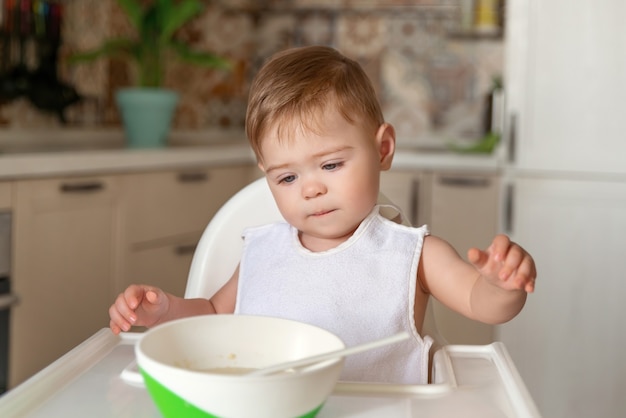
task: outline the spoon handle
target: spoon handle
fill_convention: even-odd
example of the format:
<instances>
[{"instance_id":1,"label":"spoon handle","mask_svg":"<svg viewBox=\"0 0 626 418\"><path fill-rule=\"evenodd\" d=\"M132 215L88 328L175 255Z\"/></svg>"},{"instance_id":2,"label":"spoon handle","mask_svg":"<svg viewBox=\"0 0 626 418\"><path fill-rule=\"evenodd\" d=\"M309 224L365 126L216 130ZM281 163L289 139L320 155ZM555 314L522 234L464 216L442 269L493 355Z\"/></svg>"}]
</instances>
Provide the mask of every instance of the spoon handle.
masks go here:
<instances>
[{"instance_id":1,"label":"spoon handle","mask_svg":"<svg viewBox=\"0 0 626 418\"><path fill-rule=\"evenodd\" d=\"M271 366L255 370L247 374L247 376L261 376L276 373L287 369L296 368L316 363L335 358L348 356L399 342L410 337L407 332L402 332L392 336L366 343L350 347L300 359Z\"/></svg>"}]
</instances>

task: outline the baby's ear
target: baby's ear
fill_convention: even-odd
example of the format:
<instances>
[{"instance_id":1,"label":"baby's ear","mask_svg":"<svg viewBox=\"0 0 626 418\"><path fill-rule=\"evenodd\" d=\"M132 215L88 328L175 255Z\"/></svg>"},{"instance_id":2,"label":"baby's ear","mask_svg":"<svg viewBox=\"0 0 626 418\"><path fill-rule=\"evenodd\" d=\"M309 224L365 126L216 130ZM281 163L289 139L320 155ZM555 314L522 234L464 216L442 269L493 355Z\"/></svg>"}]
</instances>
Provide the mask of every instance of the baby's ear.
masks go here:
<instances>
[{"instance_id":1,"label":"baby's ear","mask_svg":"<svg viewBox=\"0 0 626 418\"><path fill-rule=\"evenodd\" d=\"M376 136L376 142L380 158L381 170L389 170L391 167L395 150L395 130L391 124L387 123L383 123L378 129Z\"/></svg>"}]
</instances>

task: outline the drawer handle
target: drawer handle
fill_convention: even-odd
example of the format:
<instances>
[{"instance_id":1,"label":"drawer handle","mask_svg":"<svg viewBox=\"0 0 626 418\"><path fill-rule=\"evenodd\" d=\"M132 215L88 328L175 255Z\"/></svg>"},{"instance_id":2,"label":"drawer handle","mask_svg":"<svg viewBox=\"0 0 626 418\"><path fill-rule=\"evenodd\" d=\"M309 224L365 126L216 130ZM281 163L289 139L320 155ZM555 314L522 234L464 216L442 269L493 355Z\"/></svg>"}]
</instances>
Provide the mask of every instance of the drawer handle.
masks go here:
<instances>
[{"instance_id":1,"label":"drawer handle","mask_svg":"<svg viewBox=\"0 0 626 418\"><path fill-rule=\"evenodd\" d=\"M504 216L504 223L503 227L505 232L510 235L514 233L513 229L514 205L514 188L513 184L507 184L505 190Z\"/></svg>"},{"instance_id":2,"label":"drawer handle","mask_svg":"<svg viewBox=\"0 0 626 418\"><path fill-rule=\"evenodd\" d=\"M104 183L97 181L92 182L72 183L65 183L60 186L61 192L66 193L86 193L99 191L104 189Z\"/></svg>"},{"instance_id":3,"label":"drawer handle","mask_svg":"<svg viewBox=\"0 0 626 418\"><path fill-rule=\"evenodd\" d=\"M209 177L208 173L204 172L188 172L186 173L179 173L178 176L178 181L182 183L188 183L203 182L208 181Z\"/></svg>"},{"instance_id":4,"label":"drawer handle","mask_svg":"<svg viewBox=\"0 0 626 418\"><path fill-rule=\"evenodd\" d=\"M489 179L485 178L480 178L458 177L452 177L444 176L439 180L442 185L457 187L489 187L490 183Z\"/></svg>"},{"instance_id":5,"label":"drawer handle","mask_svg":"<svg viewBox=\"0 0 626 418\"><path fill-rule=\"evenodd\" d=\"M10 294L4 294L0 295L0 311L2 311L7 310L16 305L20 302L18 296L12 293L8 293Z\"/></svg>"},{"instance_id":6,"label":"drawer handle","mask_svg":"<svg viewBox=\"0 0 626 418\"><path fill-rule=\"evenodd\" d=\"M190 244L188 245L181 245L176 247L175 250L176 255L181 256L192 254L196 251L197 244Z\"/></svg>"},{"instance_id":7,"label":"drawer handle","mask_svg":"<svg viewBox=\"0 0 626 418\"><path fill-rule=\"evenodd\" d=\"M508 146L508 161L515 164L516 160L517 124L517 115L513 113L510 117L509 137Z\"/></svg>"}]
</instances>

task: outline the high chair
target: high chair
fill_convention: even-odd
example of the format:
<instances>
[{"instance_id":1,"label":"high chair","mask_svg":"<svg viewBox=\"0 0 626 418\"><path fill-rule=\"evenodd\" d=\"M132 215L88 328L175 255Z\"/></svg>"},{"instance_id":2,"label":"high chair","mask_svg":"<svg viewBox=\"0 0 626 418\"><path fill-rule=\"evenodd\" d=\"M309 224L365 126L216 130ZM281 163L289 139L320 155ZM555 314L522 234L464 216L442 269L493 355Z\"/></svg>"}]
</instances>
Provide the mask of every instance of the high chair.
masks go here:
<instances>
[{"instance_id":1,"label":"high chair","mask_svg":"<svg viewBox=\"0 0 626 418\"><path fill-rule=\"evenodd\" d=\"M229 199L220 209L211 220L203 233L195 251L192 261L186 287L185 298L209 298L228 281L240 260L240 255L243 245L241 234L244 228L279 221L283 219L277 207L265 178L260 178L245 187ZM447 344L445 340L437 330L432 306L429 302L427 307L421 335L430 335L434 341L430 356L440 347ZM390 204L391 202L381 193L379 197L379 203Z\"/></svg>"}]
</instances>

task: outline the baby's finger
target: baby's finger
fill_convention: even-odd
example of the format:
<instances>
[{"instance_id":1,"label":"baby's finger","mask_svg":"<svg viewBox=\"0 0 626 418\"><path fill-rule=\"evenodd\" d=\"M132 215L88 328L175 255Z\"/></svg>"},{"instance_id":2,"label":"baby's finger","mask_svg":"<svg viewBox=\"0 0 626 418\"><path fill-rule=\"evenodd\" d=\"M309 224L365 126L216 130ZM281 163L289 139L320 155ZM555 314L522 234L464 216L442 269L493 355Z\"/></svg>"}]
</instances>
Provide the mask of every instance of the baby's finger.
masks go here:
<instances>
[{"instance_id":1,"label":"baby's finger","mask_svg":"<svg viewBox=\"0 0 626 418\"><path fill-rule=\"evenodd\" d=\"M499 273L499 278L503 280L507 280L512 274L514 272L519 269L519 267L523 260L525 255L524 251L519 246L515 245L511 246L506 254L506 256L503 260L503 264L501 269Z\"/></svg>"},{"instance_id":2,"label":"baby's finger","mask_svg":"<svg viewBox=\"0 0 626 418\"><path fill-rule=\"evenodd\" d=\"M112 332L116 335L120 334L121 330L122 331L118 324L116 323L112 320L110 320L110 322L109 326Z\"/></svg>"},{"instance_id":3,"label":"baby's finger","mask_svg":"<svg viewBox=\"0 0 626 418\"><path fill-rule=\"evenodd\" d=\"M146 300L151 304L155 305L159 304L160 300L160 296L158 291L150 289L152 290L146 290L145 296Z\"/></svg>"},{"instance_id":4,"label":"baby's finger","mask_svg":"<svg viewBox=\"0 0 626 418\"><path fill-rule=\"evenodd\" d=\"M515 272L511 280L516 288L523 289L528 292L534 291L534 285L536 274L532 260L530 256L526 255Z\"/></svg>"},{"instance_id":5,"label":"baby's finger","mask_svg":"<svg viewBox=\"0 0 626 418\"><path fill-rule=\"evenodd\" d=\"M508 236L504 235L505 234L501 234L496 236L493 240L491 246L490 244L489 250L492 255L496 261L502 261L506 258L512 244Z\"/></svg>"},{"instance_id":6,"label":"baby's finger","mask_svg":"<svg viewBox=\"0 0 626 418\"><path fill-rule=\"evenodd\" d=\"M122 331L128 331L132 326L131 322L124 317L119 311L116 305L114 303L109 309L110 323L110 327L115 334L117 334Z\"/></svg>"},{"instance_id":7,"label":"baby's finger","mask_svg":"<svg viewBox=\"0 0 626 418\"><path fill-rule=\"evenodd\" d=\"M479 269L485 266L489 258L488 254L481 250L477 248L470 248L467 253L467 257L469 262Z\"/></svg>"},{"instance_id":8,"label":"baby's finger","mask_svg":"<svg viewBox=\"0 0 626 418\"><path fill-rule=\"evenodd\" d=\"M140 305L142 300L144 296L144 289L139 285L132 285L127 287L121 296L130 309L135 310Z\"/></svg>"},{"instance_id":9,"label":"baby's finger","mask_svg":"<svg viewBox=\"0 0 626 418\"><path fill-rule=\"evenodd\" d=\"M525 280L525 285L524 290L530 293L534 292L535 288L536 276L536 268L533 260L531 256L527 254L519 268L520 273L524 276Z\"/></svg>"},{"instance_id":10,"label":"baby's finger","mask_svg":"<svg viewBox=\"0 0 626 418\"><path fill-rule=\"evenodd\" d=\"M126 294L121 294L115 301L114 305L112 306L113 312L109 312L112 319L114 314L118 315L120 319L133 325L137 318L135 311L139 305L138 299L135 297L128 298Z\"/></svg>"}]
</instances>

